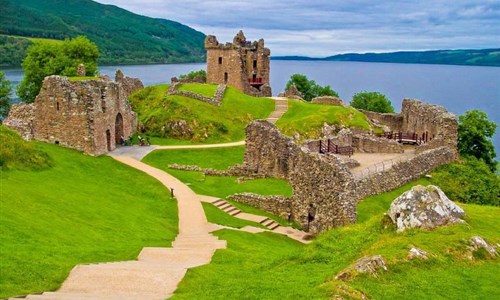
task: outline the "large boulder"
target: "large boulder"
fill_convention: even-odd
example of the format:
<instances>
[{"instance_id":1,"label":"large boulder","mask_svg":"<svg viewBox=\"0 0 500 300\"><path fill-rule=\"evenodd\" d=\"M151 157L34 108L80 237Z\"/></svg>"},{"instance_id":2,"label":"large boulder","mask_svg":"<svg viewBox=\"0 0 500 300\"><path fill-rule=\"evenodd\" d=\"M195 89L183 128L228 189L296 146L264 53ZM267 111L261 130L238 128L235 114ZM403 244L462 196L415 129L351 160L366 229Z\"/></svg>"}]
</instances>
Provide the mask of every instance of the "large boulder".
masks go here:
<instances>
[{"instance_id":1,"label":"large boulder","mask_svg":"<svg viewBox=\"0 0 500 300\"><path fill-rule=\"evenodd\" d=\"M457 223L465 223L462 219L466 213L462 209L449 199L439 187L431 185L426 187L417 185L394 200L389 209L388 215L397 226L397 231L403 231L408 228L412 228L433 229L440 226Z\"/></svg>"},{"instance_id":2,"label":"large boulder","mask_svg":"<svg viewBox=\"0 0 500 300\"><path fill-rule=\"evenodd\" d=\"M291 84L287 90L286 88L284 95L285 97L294 99L299 100L303 100L303 96L302 94L297 88L295 84Z\"/></svg>"},{"instance_id":3,"label":"large boulder","mask_svg":"<svg viewBox=\"0 0 500 300\"><path fill-rule=\"evenodd\" d=\"M377 273L381 270L387 271L388 269L385 261L381 255L375 255L371 256L366 256L359 259L355 263L339 273L335 278L335 279L344 281L348 281L352 279L358 275L356 274L363 273L367 273L372 276L377 277Z\"/></svg>"}]
</instances>

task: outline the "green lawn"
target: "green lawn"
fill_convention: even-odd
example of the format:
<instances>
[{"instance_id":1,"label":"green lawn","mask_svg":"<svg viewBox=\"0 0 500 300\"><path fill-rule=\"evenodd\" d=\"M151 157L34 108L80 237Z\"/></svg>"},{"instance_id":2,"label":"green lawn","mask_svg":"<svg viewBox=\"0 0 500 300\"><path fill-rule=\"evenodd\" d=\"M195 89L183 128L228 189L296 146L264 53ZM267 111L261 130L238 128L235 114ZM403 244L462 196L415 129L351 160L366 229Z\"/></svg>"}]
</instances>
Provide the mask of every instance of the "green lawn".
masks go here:
<instances>
[{"instance_id":1,"label":"green lawn","mask_svg":"<svg viewBox=\"0 0 500 300\"><path fill-rule=\"evenodd\" d=\"M427 184L427 180L420 180L391 192L367 198L359 204L359 223L325 232L309 245L302 245L284 237L272 234L255 234L226 230L217 231L218 238L228 240L228 249L217 251L211 264L189 270L172 299L330 299L339 292L339 287L345 286L352 291L361 291L371 299L496 299L500 297L499 280L499 259L479 259L472 261L465 257L466 240L475 235L480 235L493 244L500 243L500 231L498 219L500 208L496 207L459 204L466 210L468 224L454 225L431 231L411 230L396 234L394 226L384 227L381 221L392 200L415 184ZM380 254L386 259L389 271L381 273L378 277L360 276L347 283L334 280L335 275L362 256ZM405 256L412 245L432 253L432 258L426 261L408 261ZM343 294L345 300L350 298Z\"/></svg>"},{"instance_id":2,"label":"green lawn","mask_svg":"<svg viewBox=\"0 0 500 300\"><path fill-rule=\"evenodd\" d=\"M143 173L115 161L109 157L90 157L75 151L52 145L37 143L35 148L47 153L53 160L53 167L40 171L0 171L0 271L0 298L57 289L76 264L128 260L135 259L142 248L146 246L169 246L178 231L177 207L175 201L171 200L167 191L159 182Z\"/></svg>"},{"instance_id":3,"label":"green lawn","mask_svg":"<svg viewBox=\"0 0 500 300\"><path fill-rule=\"evenodd\" d=\"M274 109L274 100L267 98L260 98L249 96L234 88L230 87L226 89L222 105L218 107L199 100L181 96L166 94L169 85L148 86L133 94L130 98L133 108L138 114L139 122L147 129L145 134L155 138L151 140L156 144L211 143L219 143L244 140L245 136L244 130L247 124L255 119L267 118ZM215 92L216 85L190 84L183 84L180 89L186 89L205 94ZM181 133L169 129L164 125L171 120L185 120L191 132Z\"/></svg>"},{"instance_id":4,"label":"green lawn","mask_svg":"<svg viewBox=\"0 0 500 300\"><path fill-rule=\"evenodd\" d=\"M362 113L354 108L339 106L316 104L290 99L288 102L289 108L287 112L277 121L276 126L285 134L292 137L295 133L299 133L302 139L317 138L321 137L321 129L325 123L332 125L337 125L345 127L351 127L360 128L368 131L370 127L367 117Z\"/></svg>"},{"instance_id":5,"label":"green lawn","mask_svg":"<svg viewBox=\"0 0 500 300\"><path fill-rule=\"evenodd\" d=\"M184 84L180 84L177 88L178 91L188 91L208 97L214 97L216 91L218 86L217 84L206 84L186 83L182 83Z\"/></svg>"}]
</instances>

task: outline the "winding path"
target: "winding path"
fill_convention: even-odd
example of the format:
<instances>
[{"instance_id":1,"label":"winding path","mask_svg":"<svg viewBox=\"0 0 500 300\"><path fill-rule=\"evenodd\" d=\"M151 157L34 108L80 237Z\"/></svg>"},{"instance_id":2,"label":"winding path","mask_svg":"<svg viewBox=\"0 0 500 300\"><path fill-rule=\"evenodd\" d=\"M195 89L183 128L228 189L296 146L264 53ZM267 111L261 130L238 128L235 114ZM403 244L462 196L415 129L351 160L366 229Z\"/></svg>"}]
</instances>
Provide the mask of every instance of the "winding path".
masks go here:
<instances>
[{"instance_id":1,"label":"winding path","mask_svg":"<svg viewBox=\"0 0 500 300\"><path fill-rule=\"evenodd\" d=\"M137 169L157 179L168 189L173 189L178 203L179 225L179 233L171 248L149 247L143 248L136 260L119 262L78 265L74 267L58 291L54 292L47 292L37 295L27 295L25 299L62 300L93 299L112 300L145 299L163 299L171 297L189 268L210 263L212 257L216 250L226 248L226 241L220 240L215 236L211 232L225 227L208 223L201 202L214 202L217 198L197 195L186 185L174 177L163 171L140 162L142 158L152 151L158 149L188 149L244 146L245 141L224 144L199 145L153 146L140 147L138 146L118 148L110 154L114 159ZM287 235L299 241L304 242L305 233L292 228L279 226L273 231ZM276 108L267 120L273 123L286 112L285 99L278 98ZM242 213L240 218L258 222L262 222L265 217ZM254 227L248 227L241 230L255 233L265 231Z\"/></svg>"}]
</instances>

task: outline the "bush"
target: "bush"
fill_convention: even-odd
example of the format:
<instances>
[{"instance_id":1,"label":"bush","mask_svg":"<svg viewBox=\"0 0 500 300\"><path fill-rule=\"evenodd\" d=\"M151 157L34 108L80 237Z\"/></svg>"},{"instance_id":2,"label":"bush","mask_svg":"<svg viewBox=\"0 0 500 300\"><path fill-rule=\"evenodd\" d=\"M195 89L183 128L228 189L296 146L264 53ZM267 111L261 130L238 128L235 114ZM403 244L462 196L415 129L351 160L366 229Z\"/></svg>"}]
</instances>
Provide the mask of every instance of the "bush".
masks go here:
<instances>
[{"instance_id":1,"label":"bush","mask_svg":"<svg viewBox=\"0 0 500 300\"><path fill-rule=\"evenodd\" d=\"M5 79L5 75L1 70L0 73L0 122L8 115L11 105L11 101L10 94L12 90L11 82Z\"/></svg>"},{"instance_id":2,"label":"bush","mask_svg":"<svg viewBox=\"0 0 500 300\"><path fill-rule=\"evenodd\" d=\"M191 72L187 74L183 74L179 76L179 79L184 79L188 78L190 79L194 79L198 77L202 77L205 83L206 81L206 71L204 70L200 70L196 71L191 71Z\"/></svg>"},{"instance_id":3,"label":"bush","mask_svg":"<svg viewBox=\"0 0 500 300\"><path fill-rule=\"evenodd\" d=\"M360 92L355 94L352 99L351 103L350 103L352 107L359 109L381 113L394 113L394 109L390 101L385 95L378 92L369 92L363 91L365 92Z\"/></svg>"},{"instance_id":4,"label":"bush","mask_svg":"<svg viewBox=\"0 0 500 300\"><path fill-rule=\"evenodd\" d=\"M463 163L454 163L443 166L435 170L432 174L432 183L440 187L450 199L465 203L471 203L485 205L489 205L500 206L500 175L491 172L488 165L483 161L474 157L470 156L464 158Z\"/></svg>"},{"instance_id":5,"label":"bush","mask_svg":"<svg viewBox=\"0 0 500 300\"><path fill-rule=\"evenodd\" d=\"M33 143L24 141L18 133L4 126L0 125L0 149L0 168L2 171L15 169L20 170L39 170L51 167L53 163L52 160L47 153L36 148Z\"/></svg>"},{"instance_id":6,"label":"bush","mask_svg":"<svg viewBox=\"0 0 500 300\"><path fill-rule=\"evenodd\" d=\"M297 89L297 90L301 92L303 99L310 102L313 98L320 96L331 96L338 97L338 93L332 89L329 85L323 87L319 85L313 80L309 80L305 75L301 74L293 74L290 78L286 85L286 90L294 83Z\"/></svg>"}]
</instances>

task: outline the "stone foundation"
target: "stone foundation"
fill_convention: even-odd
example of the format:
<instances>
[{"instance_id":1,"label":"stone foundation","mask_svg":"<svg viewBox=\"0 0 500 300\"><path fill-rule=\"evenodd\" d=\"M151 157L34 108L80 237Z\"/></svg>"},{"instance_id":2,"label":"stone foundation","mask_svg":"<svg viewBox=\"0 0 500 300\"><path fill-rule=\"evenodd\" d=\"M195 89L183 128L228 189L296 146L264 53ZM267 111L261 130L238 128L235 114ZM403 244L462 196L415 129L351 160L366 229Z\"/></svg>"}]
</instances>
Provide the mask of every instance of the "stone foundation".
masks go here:
<instances>
[{"instance_id":1,"label":"stone foundation","mask_svg":"<svg viewBox=\"0 0 500 300\"><path fill-rule=\"evenodd\" d=\"M172 83L167 91L168 95L178 95L187 97L191 98L211 104L219 107L222 103L225 91L227 86L223 84L219 84L215 93L213 97L208 97L189 91L181 91L177 90L178 86L182 84L181 82L177 81L172 81Z\"/></svg>"},{"instance_id":2,"label":"stone foundation","mask_svg":"<svg viewBox=\"0 0 500 300\"><path fill-rule=\"evenodd\" d=\"M311 100L311 103L318 104L328 105L341 106L345 106L345 103L339 98L331 96L319 96L321 97L316 97Z\"/></svg>"},{"instance_id":3,"label":"stone foundation","mask_svg":"<svg viewBox=\"0 0 500 300\"><path fill-rule=\"evenodd\" d=\"M394 140L390 140L386 138L379 138L371 135L365 134L358 134L353 136L352 141L352 145L355 151L355 152L368 153L404 153L403 145Z\"/></svg>"}]
</instances>

